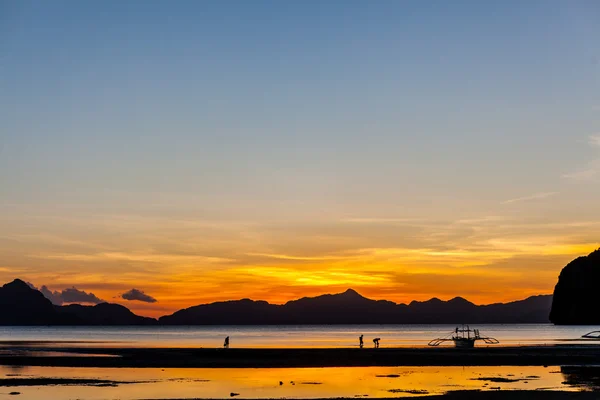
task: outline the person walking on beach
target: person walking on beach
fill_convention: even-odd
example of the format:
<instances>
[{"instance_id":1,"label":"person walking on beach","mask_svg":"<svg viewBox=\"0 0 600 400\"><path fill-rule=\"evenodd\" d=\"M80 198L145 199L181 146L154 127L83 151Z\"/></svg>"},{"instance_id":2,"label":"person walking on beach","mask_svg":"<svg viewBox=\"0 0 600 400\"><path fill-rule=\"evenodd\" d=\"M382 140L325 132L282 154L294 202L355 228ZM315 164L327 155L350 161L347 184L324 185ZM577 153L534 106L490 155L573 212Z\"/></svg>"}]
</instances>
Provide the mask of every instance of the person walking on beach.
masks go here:
<instances>
[{"instance_id":1,"label":"person walking on beach","mask_svg":"<svg viewBox=\"0 0 600 400\"><path fill-rule=\"evenodd\" d=\"M363 335L361 334L359 338L359 347L362 348L363 348L364 344L363 339Z\"/></svg>"},{"instance_id":2,"label":"person walking on beach","mask_svg":"<svg viewBox=\"0 0 600 400\"><path fill-rule=\"evenodd\" d=\"M373 340L374 346L375 348L379 348L379 344L380 338L374 338Z\"/></svg>"},{"instance_id":3,"label":"person walking on beach","mask_svg":"<svg viewBox=\"0 0 600 400\"><path fill-rule=\"evenodd\" d=\"M228 335L225 339L224 344L224 348L229 348L229 337Z\"/></svg>"}]
</instances>

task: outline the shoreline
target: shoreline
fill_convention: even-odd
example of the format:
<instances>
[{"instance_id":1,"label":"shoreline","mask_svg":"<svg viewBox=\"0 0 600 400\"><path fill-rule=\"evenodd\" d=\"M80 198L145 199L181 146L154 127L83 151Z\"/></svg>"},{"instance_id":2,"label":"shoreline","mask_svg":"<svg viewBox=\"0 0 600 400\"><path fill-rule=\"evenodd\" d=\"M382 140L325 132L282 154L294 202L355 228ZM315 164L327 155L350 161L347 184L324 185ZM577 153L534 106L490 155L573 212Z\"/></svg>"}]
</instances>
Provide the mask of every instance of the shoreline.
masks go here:
<instances>
[{"instance_id":1,"label":"shoreline","mask_svg":"<svg viewBox=\"0 0 600 400\"><path fill-rule=\"evenodd\" d=\"M574 365L585 366L600 365L600 346L590 345L520 346L516 347L482 347L471 349L439 348L381 348L377 349L337 348L238 348L222 349L206 348L94 347L36 346L29 342L29 345L0 347L0 365L13 366L84 367L115 368L282 368L329 367L408 366L554 366Z\"/></svg>"},{"instance_id":2,"label":"shoreline","mask_svg":"<svg viewBox=\"0 0 600 400\"><path fill-rule=\"evenodd\" d=\"M532 399L541 400L595 400L599 399L598 392L583 392L547 391L535 390L515 390L493 391L463 390L457 391L451 391L444 394L434 395L423 395L399 397L373 397L368 399L375 400L389 400L408 399L431 400L528 400ZM152 398L150 399L138 399L141 400L220 400L220 399L186 398L164 399ZM353 397L331 397L333 398L309 399L312 400L357 400ZM249 399L239 398L239 400L275 400L270 398L260 399Z\"/></svg>"},{"instance_id":3,"label":"shoreline","mask_svg":"<svg viewBox=\"0 0 600 400\"><path fill-rule=\"evenodd\" d=\"M394 400L410 398L410 399L429 400L527 400L533 399L540 400L598 400L598 392L576 392L554 391L528 390L481 391L475 390L459 390L457 391L451 391L444 394L434 395L424 395L400 397L374 397L369 399L376 400ZM139 399L142 400L217 400L219 399L188 398L164 399L151 398L153 399ZM350 397L332 397L334 398L309 399L312 400L356 400L356 398ZM247 399L241 398L238 400L275 400L273 399Z\"/></svg>"}]
</instances>

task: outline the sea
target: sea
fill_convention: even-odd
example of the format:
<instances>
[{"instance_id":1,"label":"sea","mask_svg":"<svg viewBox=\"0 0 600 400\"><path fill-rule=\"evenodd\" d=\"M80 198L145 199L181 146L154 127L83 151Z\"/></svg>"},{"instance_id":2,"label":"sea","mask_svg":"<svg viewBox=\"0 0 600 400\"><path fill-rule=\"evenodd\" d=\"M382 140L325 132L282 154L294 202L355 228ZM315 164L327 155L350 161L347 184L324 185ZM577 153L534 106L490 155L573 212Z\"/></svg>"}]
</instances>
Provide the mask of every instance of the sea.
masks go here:
<instances>
[{"instance_id":1,"label":"sea","mask_svg":"<svg viewBox=\"0 0 600 400\"><path fill-rule=\"evenodd\" d=\"M600 366L496 366L466 367L458 366L301 368L127 368L50 367L0 364L0 396L15 395L21 400L68 400L75 399L98 400L118 399L125 400L150 399L204 399L227 398L260 399L286 398L300 400L337 398L402 398L441 394L459 390L494 391L528 390L533 391L600 391ZM37 347L52 346L159 347L196 347L221 348L225 337L229 335L231 347L248 348L358 347L358 336L364 335L365 346L373 346L372 339L379 337L381 347L422 347L435 338L449 336L456 326L451 325L304 325L300 326L273 326L75 327L0 327L0 352L10 352L12 347L31 341ZM470 327L480 330L481 334L499 339L501 346L528 345L551 345L569 343L599 344L581 339L582 335L591 331L600 330L600 326L556 326L549 324L482 324Z\"/></svg>"},{"instance_id":2,"label":"sea","mask_svg":"<svg viewBox=\"0 0 600 400\"><path fill-rule=\"evenodd\" d=\"M26 341L51 343L55 345L76 343L80 346L135 347L192 347L215 348L222 347L225 336L230 336L230 347L247 348L261 348L358 347L358 336L364 335L365 347L372 346L372 338L380 338L380 347L418 347L425 346L433 339L449 336L457 325L387 325L323 325L249 326L168 326L84 327L80 326L40 327L0 327L0 342ZM600 330L600 326L557 326L550 324L479 324L470 328L478 328L482 336L494 337L499 340L501 346L570 344L583 343L589 344L600 343L583 340L581 336L591 331ZM483 342L477 346L486 346Z\"/></svg>"}]
</instances>

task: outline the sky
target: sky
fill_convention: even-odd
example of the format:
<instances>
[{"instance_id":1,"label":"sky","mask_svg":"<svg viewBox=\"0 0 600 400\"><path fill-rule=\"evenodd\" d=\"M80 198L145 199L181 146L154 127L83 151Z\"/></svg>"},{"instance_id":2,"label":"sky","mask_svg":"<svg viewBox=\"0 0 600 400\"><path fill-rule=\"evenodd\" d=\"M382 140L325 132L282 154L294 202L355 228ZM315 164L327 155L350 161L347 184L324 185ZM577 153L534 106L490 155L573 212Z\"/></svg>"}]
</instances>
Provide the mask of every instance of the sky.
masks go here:
<instances>
[{"instance_id":1,"label":"sky","mask_svg":"<svg viewBox=\"0 0 600 400\"><path fill-rule=\"evenodd\" d=\"M461 296L479 304L522 299L533 294L551 294L561 268L572 259L600 247L600 4L594 0L505 2L455 1L148 1L0 1L0 283L19 277L68 301L70 295L121 303L144 315L156 316L201 303L245 297L279 303L295 298L354 289L367 297L402 302Z\"/></svg>"}]
</instances>

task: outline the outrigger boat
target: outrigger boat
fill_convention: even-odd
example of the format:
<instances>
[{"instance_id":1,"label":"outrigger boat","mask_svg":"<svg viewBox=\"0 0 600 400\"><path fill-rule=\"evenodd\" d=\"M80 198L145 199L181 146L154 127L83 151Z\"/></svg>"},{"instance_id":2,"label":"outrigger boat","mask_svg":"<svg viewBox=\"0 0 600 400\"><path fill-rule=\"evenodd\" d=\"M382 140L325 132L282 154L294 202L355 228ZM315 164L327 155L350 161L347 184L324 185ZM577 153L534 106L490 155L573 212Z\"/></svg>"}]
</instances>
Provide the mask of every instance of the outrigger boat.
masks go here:
<instances>
[{"instance_id":1,"label":"outrigger boat","mask_svg":"<svg viewBox=\"0 0 600 400\"><path fill-rule=\"evenodd\" d=\"M498 344L499 342L496 338L481 336L481 335L478 329L471 330L468 325L462 325L461 329L458 327L446 337L434 339L427 344L430 346L438 346L443 343L453 341L456 348L473 348L477 340L480 340L487 344Z\"/></svg>"},{"instance_id":2,"label":"outrigger boat","mask_svg":"<svg viewBox=\"0 0 600 400\"><path fill-rule=\"evenodd\" d=\"M581 336L583 337L581 338L592 339L600 339L600 331L593 331Z\"/></svg>"}]
</instances>

